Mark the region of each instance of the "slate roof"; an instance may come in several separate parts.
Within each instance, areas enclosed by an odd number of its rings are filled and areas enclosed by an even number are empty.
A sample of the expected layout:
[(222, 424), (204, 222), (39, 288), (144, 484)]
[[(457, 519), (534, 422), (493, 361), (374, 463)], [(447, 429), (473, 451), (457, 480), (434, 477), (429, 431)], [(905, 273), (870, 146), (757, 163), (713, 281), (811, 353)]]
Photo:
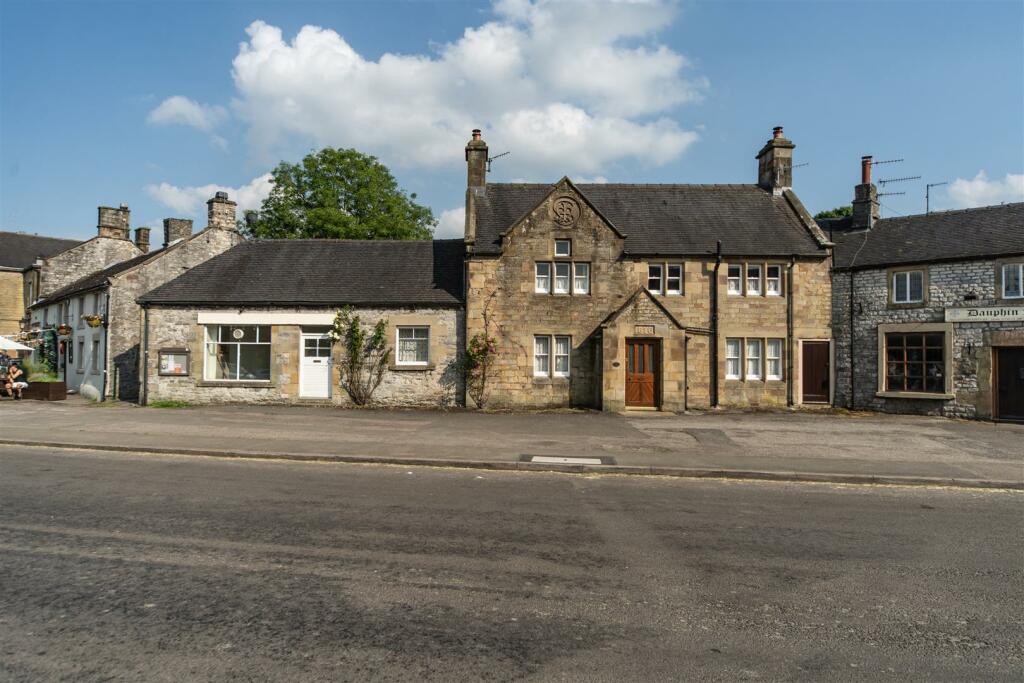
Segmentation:
[[(776, 256), (807, 255), (823, 256), (825, 252), (785, 197), (774, 195), (755, 185), (645, 184), (580, 184), (575, 186), (626, 238), (624, 252), (634, 255), (705, 255), (715, 253), (717, 240), (722, 240), (723, 254)], [(475, 254), (500, 254), (500, 235), (536, 206), (555, 186), (548, 184), (495, 184), (486, 185), (485, 193), (477, 197), (477, 218)]]
[(463, 298), (464, 245), (462, 240), (403, 241), (319, 240), (256, 240), (243, 243), (195, 267), (186, 273), (142, 296), (139, 301), (146, 304), (227, 306), (232, 305), (332, 306), (339, 305), (417, 305), (446, 306), (461, 305)]
[(57, 290), (46, 297), (37, 301), (30, 307), (34, 308), (44, 305), (84, 292), (100, 288), (106, 285), (109, 278), (143, 263), (162, 254), (164, 249), (158, 249), (114, 264), (103, 269), (90, 274)]
[(20, 232), (6, 232), (0, 231), (0, 268), (22, 270), (29, 268), (40, 257), (49, 257), (78, 245), (81, 241), (36, 235)]
[(935, 261), (963, 260), (993, 256), (1024, 254), (1024, 202), (994, 206), (879, 219), (870, 230), (849, 231), (849, 221), (832, 223), (831, 227), (834, 243), (834, 264), (837, 269), (856, 269)]

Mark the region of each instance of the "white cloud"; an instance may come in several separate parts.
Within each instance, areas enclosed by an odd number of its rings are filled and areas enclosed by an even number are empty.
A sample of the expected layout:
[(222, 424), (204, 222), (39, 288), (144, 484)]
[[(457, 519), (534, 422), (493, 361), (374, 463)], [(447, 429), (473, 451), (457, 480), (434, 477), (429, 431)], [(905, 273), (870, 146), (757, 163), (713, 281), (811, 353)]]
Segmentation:
[(684, 129), (666, 115), (679, 106), (699, 99), (707, 87), (706, 79), (690, 75), (686, 57), (657, 42), (656, 34), (674, 20), (674, 4), (654, 0), (643, 2), (560, 3), (547, 0), (500, 0), (494, 5), (495, 20), (465, 29), (459, 40), (439, 46), (433, 54), (384, 54), (375, 60), (362, 56), (333, 30), (306, 25), (289, 41), (278, 28), (258, 20), (251, 24), (232, 66), (237, 95), (233, 110), (249, 126), (248, 135), (257, 157), (272, 161), (278, 148), (289, 142), (355, 147), (380, 156), (387, 164), (403, 167), (434, 167), (462, 162), (461, 150), (472, 128), (481, 127), (494, 152), (513, 151), (501, 164), (509, 173), (532, 174), (593, 173), (619, 160), (633, 158), (655, 166), (675, 160), (698, 136)]
[(948, 194), (958, 208), (967, 208), (997, 204), (1008, 202), (1017, 202), (1024, 201), (1024, 174), (1007, 174), (1003, 180), (989, 180), (985, 171), (981, 170), (974, 178), (970, 180), (959, 178), (951, 182), (948, 188)]
[(259, 208), (263, 199), (268, 195), (272, 187), (271, 174), (267, 173), (256, 178), (245, 185), (236, 188), (214, 184), (180, 187), (166, 182), (148, 185), (144, 188), (152, 198), (181, 215), (192, 216), (201, 215), (208, 199), (212, 198), (217, 191), (226, 191), (231, 199), (237, 203), (238, 216), (241, 218), (246, 210)]
[(177, 95), (167, 98), (148, 114), (147, 121), (152, 124), (161, 125), (184, 125), (193, 127), (208, 133), (225, 120), (229, 114), (223, 106), (202, 104), (183, 96)]
[(462, 206), (442, 211), (435, 232), (435, 238), (460, 238), (464, 236), (465, 232), (465, 207)]

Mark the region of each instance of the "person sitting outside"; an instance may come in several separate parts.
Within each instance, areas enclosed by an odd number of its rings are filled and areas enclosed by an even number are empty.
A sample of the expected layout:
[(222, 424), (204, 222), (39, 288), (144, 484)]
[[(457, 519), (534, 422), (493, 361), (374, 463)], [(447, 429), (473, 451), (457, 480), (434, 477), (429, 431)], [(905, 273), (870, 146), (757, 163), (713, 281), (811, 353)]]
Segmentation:
[(7, 378), (7, 382), (13, 394), (15, 400), (22, 400), (22, 391), (28, 387), (27, 376), (20, 366), (12, 363), (8, 369)]

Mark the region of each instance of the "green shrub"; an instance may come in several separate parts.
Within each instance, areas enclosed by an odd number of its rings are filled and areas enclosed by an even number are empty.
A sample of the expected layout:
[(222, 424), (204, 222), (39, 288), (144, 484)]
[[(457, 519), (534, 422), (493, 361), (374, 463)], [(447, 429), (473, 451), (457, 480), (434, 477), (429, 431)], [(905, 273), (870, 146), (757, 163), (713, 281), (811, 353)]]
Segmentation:
[(187, 401), (181, 400), (176, 400), (167, 399), (163, 400), (148, 401), (147, 406), (153, 408), (168, 408), (175, 409), (192, 407), (192, 404)]
[(37, 362), (30, 359), (24, 359), (21, 365), (26, 374), (28, 382), (55, 382), (59, 381), (59, 377), (53, 371), (45, 360)]

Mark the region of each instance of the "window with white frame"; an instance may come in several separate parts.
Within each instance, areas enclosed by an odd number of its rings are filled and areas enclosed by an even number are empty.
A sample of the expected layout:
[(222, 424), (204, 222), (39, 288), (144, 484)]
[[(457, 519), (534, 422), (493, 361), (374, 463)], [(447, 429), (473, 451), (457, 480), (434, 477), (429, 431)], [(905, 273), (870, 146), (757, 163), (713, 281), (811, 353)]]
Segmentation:
[(551, 264), (539, 262), (535, 264), (536, 268), (535, 273), (535, 293), (550, 293), (551, 289)]
[(554, 285), (554, 294), (568, 294), (570, 291), (570, 275), (571, 263), (556, 262), (554, 265), (555, 272)]
[(1018, 263), (1004, 264), (1002, 267), (1002, 298), (1024, 298), (1024, 262)]
[(575, 294), (585, 294), (589, 293), (590, 275), (590, 263), (574, 263), (574, 277), (573, 290)]
[(892, 274), (892, 301), (897, 304), (916, 303), (923, 302), (924, 273), (923, 270), (912, 270), (908, 271), (897, 271)]
[(668, 264), (666, 267), (666, 280), (665, 293), (668, 295), (678, 295), (682, 294), (683, 278), (683, 268), (681, 264)]
[(782, 265), (766, 265), (766, 277), (765, 281), (766, 287), (766, 295), (771, 296), (781, 296), (782, 292)]
[(568, 377), (570, 373), (570, 358), (571, 340), (569, 336), (554, 336), (554, 363), (553, 374), (557, 377)]
[(742, 340), (737, 338), (731, 338), (726, 340), (726, 379), (741, 379), (741, 348)]
[(729, 295), (738, 295), (742, 294), (742, 265), (729, 265), (727, 268), (727, 291)]
[(761, 278), (762, 270), (760, 265), (747, 265), (746, 290), (746, 295), (761, 295)]
[(396, 360), (396, 365), (427, 365), (429, 361), (429, 327), (423, 326), (415, 327), (398, 327), (396, 333), (397, 337), (396, 342), (397, 353)]
[(651, 293), (659, 294), (663, 291), (662, 288), (663, 266), (660, 264), (649, 264), (648, 269), (647, 288)]
[(762, 374), (761, 370), (762, 356), (762, 339), (746, 339), (746, 371), (745, 378), (749, 380), (754, 380), (761, 379)]
[(551, 338), (548, 336), (535, 336), (534, 343), (534, 376), (548, 376), (550, 371), (550, 348)]
[(535, 293), (546, 294), (589, 294), (590, 284), (590, 264), (585, 262), (558, 261), (554, 262), (535, 262)]
[(554, 255), (557, 257), (570, 257), (572, 253), (571, 246), (571, 240), (567, 239), (556, 239), (554, 242)]
[(768, 339), (766, 345), (766, 378), (769, 380), (783, 380), (783, 339)]
[(77, 321), (77, 327), (81, 329), (84, 325), (84, 321), (82, 317), (86, 315), (85, 304), (86, 300), (85, 296), (80, 296), (77, 301), (78, 312)]
[(535, 335), (534, 340), (534, 377), (566, 377), (570, 376), (571, 337), (566, 335)]
[(271, 364), (271, 326), (246, 326), (212, 325), (206, 327), (206, 340), (204, 377), (208, 380), (219, 381), (269, 381)]

